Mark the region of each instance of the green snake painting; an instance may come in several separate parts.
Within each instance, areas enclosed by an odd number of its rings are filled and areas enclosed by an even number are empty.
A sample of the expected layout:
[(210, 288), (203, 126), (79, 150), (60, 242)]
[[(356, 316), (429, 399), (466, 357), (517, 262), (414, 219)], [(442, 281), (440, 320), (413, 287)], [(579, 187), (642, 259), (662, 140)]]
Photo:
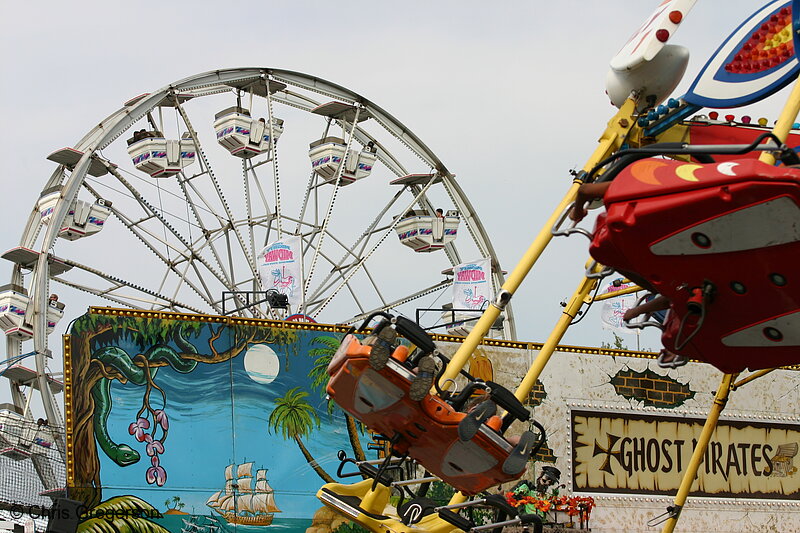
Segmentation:
[[(189, 373), (198, 365), (196, 360), (182, 358), (179, 352), (165, 344), (158, 344), (151, 347), (143, 354), (136, 355), (133, 359), (124, 349), (113, 346), (105, 346), (95, 351), (91, 357), (102, 364), (104, 369), (110, 367), (117, 371), (127, 382), (146, 388), (144, 405), (137, 415), (137, 422), (132, 425), (131, 433), (140, 442), (147, 442), (148, 455), (155, 456), (159, 453), (163, 453), (163, 443), (166, 437), (167, 426), (166, 417), (162, 409), (152, 409), (149, 404), (149, 394), (153, 388), (161, 392), (164, 405), (167, 402), (163, 392), (153, 381), (159, 366), (165, 363), (179, 373)], [(128, 445), (114, 442), (108, 432), (107, 423), (112, 407), (111, 389), (112, 377), (104, 376), (92, 387), (91, 394), (95, 405), (93, 417), (93, 425), (96, 441), (105, 454), (119, 466), (124, 467), (137, 463), (140, 459), (140, 454)], [(176, 328), (172, 336), (182, 353), (197, 354), (196, 348), (181, 336), (180, 328)], [(154, 440), (156, 424), (160, 424), (163, 434), (160, 439)], [(144, 430), (149, 428), (150, 424), (148, 418), (151, 414), (154, 422), (154, 428), (152, 433), (145, 434)], [(159, 364), (153, 368), (150, 364)]]

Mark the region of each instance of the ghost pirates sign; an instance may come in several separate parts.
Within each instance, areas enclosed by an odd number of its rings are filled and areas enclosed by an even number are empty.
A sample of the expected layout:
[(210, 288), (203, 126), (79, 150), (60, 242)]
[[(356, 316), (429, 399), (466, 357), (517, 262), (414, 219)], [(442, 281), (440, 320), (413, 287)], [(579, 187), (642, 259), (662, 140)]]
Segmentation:
[[(700, 419), (641, 415), (637, 414), (580, 411), (574, 410), (571, 414), (573, 474), (573, 491), (654, 494), (672, 494), (677, 490), (701, 432), (704, 421)], [(800, 459), (797, 455), (800, 442), (800, 425), (790, 424), (721, 420), (713, 434), (693, 487), (692, 495), (715, 497), (794, 499), (800, 498)]]

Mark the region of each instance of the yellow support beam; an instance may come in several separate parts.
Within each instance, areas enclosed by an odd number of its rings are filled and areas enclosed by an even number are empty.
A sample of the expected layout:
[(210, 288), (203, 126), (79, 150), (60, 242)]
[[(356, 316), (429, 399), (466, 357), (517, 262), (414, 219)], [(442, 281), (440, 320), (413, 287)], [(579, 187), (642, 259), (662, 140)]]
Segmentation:
[[(599, 280), (584, 277), (565, 308), (547, 340), (542, 347), (533, 363), (515, 392), (515, 397), (522, 402), (526, 399), (559, 343), (569, 326), (578, 314), (581, 307)], [(595, 273), (603, 267), (596, 264)]]
[(731, 387), (731, 390), (735, 390), (740, 387), (758, 378), (770, 373), (778, 368), (769, 368), (765, 369), (759, 370), (734, 383)]
[(724, 374), (720, 385), (698, 441), (683, 477), (674, 501), (674, 505), (668, 510), (669, 515), (663, 526), (662, 533), (673, 533), (681, 512), (685, 504), (712, 435), (716, 427), (720, 415), (726, 405), (733, 381), (738, 374)]
[[(800, 111), (800, 78), (798, 78), (780, 116), (772, 132), (783, 142), (787, 139), (788, 134)], [(762, 152), (758, 160), (773, 166), (775, 162), (775, 158), (773, 154), (768, 152)]]
[[(574, 201), (582, 181), (576, 179), (507, 279), (503, 285), (497, 299), (489, 305), (453, 357), (441, 377), (439, 383), (441, 388), (446, 388), (466, 364), (476, 348), (482, 341), (508, 302), (534, 265), (552, 238), (552, 229), (568, 206)], [(634, 124), (635, 100), (629, 98), (610, 121), (599, 140), (599, 144), (583, 168), (586, 173), (619, 148), (626, 138)]]

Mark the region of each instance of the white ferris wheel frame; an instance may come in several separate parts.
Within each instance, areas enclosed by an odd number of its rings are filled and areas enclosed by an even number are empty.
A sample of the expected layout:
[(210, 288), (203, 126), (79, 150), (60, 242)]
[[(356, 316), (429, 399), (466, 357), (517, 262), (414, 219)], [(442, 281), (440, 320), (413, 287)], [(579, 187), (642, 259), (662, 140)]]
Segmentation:
[[(415, 197), (413, 205), (418, 202), (433, 210), (424, 193), (434, 180), (440, 181), (459, 213), (480, 253), (492, 261), (492, 284), (496, 292), (504, 281), (504, 276), (488, 236), (472, 205), (458, 183), (442, 162), (413, 132), (384, 110), (364, 97), (341, 86), (307, 74), (274, 68), (230, 68), (194, 75), (132, 100), (91, 129), (73, 148), (82, 154), (64, 181), (65, 167), (61, 164), (53, 173), (43, 189), (61, 186), (62, 194), (55, 206), (51, 221), (47, 226), (42, 226), (40, 213), (35, 207), (29, 217), (20, 242), (21, 247), (34, 249), (42, 229), (46, 228), (38, 248), (38, 259), (31, 269), (30, 302), (26, 316), (31, 318), (38, 388), (49, 420), (62, 422), (54, 397), (49, 388), (46, 367), (48, 353), (47, 316), (51, 257), (50, 252), (58, 238), (61, 225), (83, 185), (88, 172), (99, 164), (114, 174), (116, 166), (98, 153), (121, 136), (134, 124), (158, 106), (174, 107), (182, 114), (187, 126), (192, 128), (180, 104), (189, 99), (233, 90), (249, 84), (262, 84), (271, 114), (272, 100), (306, 111), (313, 109), (318, 103), (298, 93), (290, 91), (272, 92), (270, 84), (293, 86), (356, 106), (356, 114), (365, 109), (375, 121), (427, 164), (435, 173), (427, 184), (409, 186)], [(380, 159), (395, 175), (402, 176), (409, 172), (387, 150)], [(358, 128), (358, 115), (351, 123), (339, 122), (351, 127), (350, 143), (354, 138), (364, 145), (371, 140), (369, 134)], [(513, 311), (510, 305), (505, 308), (505, 338), (516, 340)], [(9, 358), (22, 354), (22, 342), (8, 337), (7, 352)], [(278, 232), (281, 232), (279, 180), (275, 170), (274, 179)], [(453, 244), (446, 244), (444, 251), (453, 265), (462, 262)], [(387, 303), (387, 308), (440, 288), (439, 283), (405, 299)], [(135, 289), (172, 304), (169, 299), (143, 287), (130, 285)], [(12, 283), (23, 284), (23, 273), (18, 264), (12, 274)], [(125, 281), (97, 271), (91, 272), (109, 281), (125, 285)], [(392, 206), (391, 202), (365, 232), (374, 230), (379, 218)], [(61, 436), (56, 436), (57, 444), (63, 457), (65, 448)], [(309, 277), (313, 274), (320, 246), (316, 248)], [(339, 284), (336, 292), (347, 284), (348, 278)], [(385, 239), (386, 233), (374, 247), (372, 251)], [(102, 295), (107, 299), (123, 303), (107, 295)], [(190, 306), (180, 306), (184, 310), (193, 311)], [(321, 230), (324, 239), (326, 218)], [(243, 237), (232, 227), (240, 241)], [(195, 136), (198, 152), (202, 149)], [(359, 268), (350, 268), (351, 275)], [(84, 265), (71, 265), (86, 269)]]

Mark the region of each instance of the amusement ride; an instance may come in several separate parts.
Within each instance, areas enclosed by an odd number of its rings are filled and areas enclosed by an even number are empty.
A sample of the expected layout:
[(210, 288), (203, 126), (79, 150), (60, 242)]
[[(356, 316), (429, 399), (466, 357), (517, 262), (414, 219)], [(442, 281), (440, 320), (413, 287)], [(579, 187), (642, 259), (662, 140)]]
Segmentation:
[[(329, 363), (327, 393), (343, 410), (389, 442), (389, 453), (381, 461), (355, 461), (342, 454), (339, 475), (362, 478), (354, 483), (326, 483), (317, 494), (322, 502), (370, 531), (478, 531), (519, 524), (541, 532), (542, 518), (521, 512), (489, 489), (519, 480), (547, 434), (523, 404), (566, 331), (584, 307), (594, 301), (599, 282), (615, 273), (636, 285), (624, 292), (647, 291), (670, 311), (661, 319), (649, 311), (628, 326), (662, 329), (662, 363), (709, 362), (725, 374), (673, 504), (650, 524), (674, 531), (712, 432), (731, 391), (775, 369), (799, 364), (800, 296), (790, 266), (800, 250), (800, 159), (793, 147), (800, 143), (791, 131), (800, 107), (799, 61), (800, 7), (797, 1), (775, 0), (761, 7), (726, 39), (681, 98), (672, 96), (688, 65), (688, 50), (669, 42), (695, 1), (665, 0), (612, 60), (605, 90), (618, 110), (601, 134), (598, 145), (515, 268), (505, 277), (482, 225), (451, 172), (413, 133), (371, 101), (332, 83), (300, 73), (264, 68), (220, 70), (194, 76), (130, 100), (72, 147), (56, 150), (50, 157), (57, 165), (35, 206), (17, 247), (1, 256), (15, 264), (11, 283), (0, 292), (9, 366), (3, 373), (11, 382), (18, 417), (28, 417), (28, 396), (38, 390), (50, 420), (61, 420), (53, 395), (58, 386), (47, 372), (48, 338), (65, 311), (61, 286), (131, 308), (261, 318), (314, 320), (328, 316), (352, 328)], [(523, 379), (513, 390), (469, 374), (463, 368), (487, 335), (516, 339), (511, 299), (553, 237), (589, 238), (585, 274)], [(445, 356), (428, 333), (430, 318), (411, 320), (416, 307), (436, 309), (435, 323), (448, 314), (435, 296), (451, 285), (454, 266), (475, 258), (489, 258), (495, 295), (454, 354)], [(719, 119), (719, 113), (700, 114), (703, 108), (734, 108), (759, 101), (792, 83), (796, 84), (775, 127)], [(283, 271), (259, 272), (261, 248), (287, 237), (300, 237), (302, 284)], [(401, 280), (391, 266), (401, 252), (427, 267), (414, 271), (442, 273), (429, 279)], [(443, 481), (458, 491), (446, 506), (435, 504), (424, 495), (431, 480)], [(104, 238), (115, 240), (114, 250), (89, 266), (74, 259)], [(478, 525), (461, 510), (487, 506), (496, 513), (490, 525)], [(593, 228), (580, 225), (584, 205), (603, 209)], [(396, 479), (405, 462), (427, 472), (424, 478)], [(18, 362), (34, 356), (33, 370)], [(512, 437), (521, 422), (529, 429)], [(221, 176), (241, 175), (234, 184)], [(63, 437), (53, 434), (63, 454)], [(293, 165), (303, 159), (304, 175)]]

